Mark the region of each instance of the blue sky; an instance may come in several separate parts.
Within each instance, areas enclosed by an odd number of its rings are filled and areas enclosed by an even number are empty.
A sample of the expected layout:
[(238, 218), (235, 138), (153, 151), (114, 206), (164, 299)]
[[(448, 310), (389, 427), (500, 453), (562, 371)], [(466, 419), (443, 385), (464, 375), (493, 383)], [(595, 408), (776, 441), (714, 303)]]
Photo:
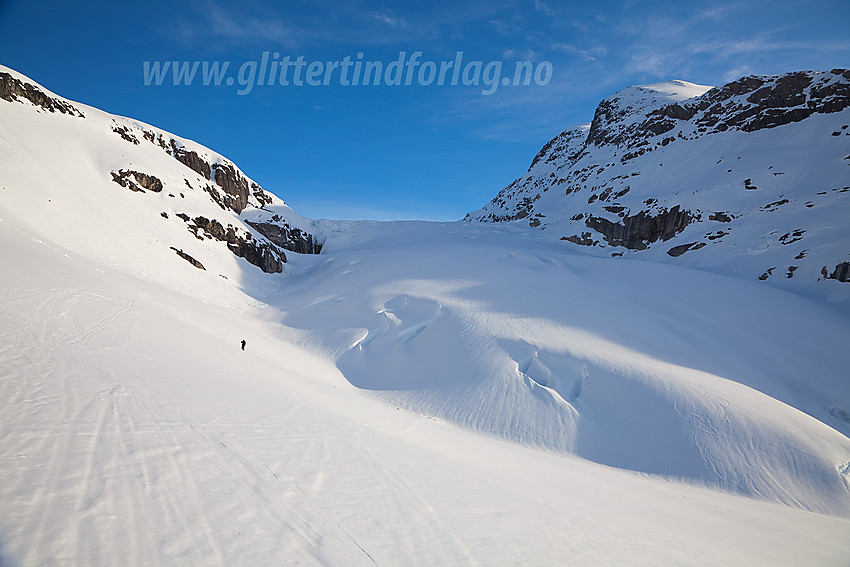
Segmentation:
[[(703, 84), (721, 84), (745, 74), (773, 74), (802, 69), (827, 69), (850, 66), (850, 3), (845, 0), (816, 3), (772, 1), (701, 3), (641, 1), (564, 2), (533, 0), (371, 2), (318, 0), (291, 3), (248, 0), (241, 2), (41, 2), (0, 0), (0, 62), (29, 76), (55, 92), (117, 114), (133, 117), (199, 142), (229, 157), (265, 188), (279, 195), (300, 213), (313, 218), (454, 220), (481, 206), (526, 169), (541, 146), (564, 128), (591, 120), (598, 101), (627, 86), (677, 78)], [(230, 61), (231, 76), (247, 61), (259, 61), (264, 51), (310, 62), (363, 58), (388, 65), (402, 53), (422, 52), (421, 61), (448, 61), (462, 50), (465, 61), (503, 61), (503, 74), (512, 74), (516, 61), (551, 62), (551, 79), (543, 85), (499, 86), (494, 93), (484, 96), (480, 85), (345, 86), (334, 80), (327, 86), (262, 85), (241, 96), (238, 85), (161, 85), (144, 85), (144, 61)]]

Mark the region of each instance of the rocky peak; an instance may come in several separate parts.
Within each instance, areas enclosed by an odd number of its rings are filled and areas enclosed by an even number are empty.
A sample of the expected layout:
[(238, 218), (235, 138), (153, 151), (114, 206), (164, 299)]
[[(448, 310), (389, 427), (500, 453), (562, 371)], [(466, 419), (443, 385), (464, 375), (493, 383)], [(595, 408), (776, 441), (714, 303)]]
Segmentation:
[(666, 106), (701, 95), (712, 88), (683, 81), (676, 80), (650, 85), (629, 87), (600, 102), (595, 112), (586, 140), (588, 146), (602, 146), (611, 145), (618, 146), (629, 143), (634, 131), (640, 129), (640, 125), (647, 115)]
[(815, 286), (846, 284), (850, 232), (850, 108), (850, 70), (836, 69), (826, 72), (794, 72), (778, 76), (747, 76), (713, 89), (679, 80), (625, 89), (599, 103), (591, 124), (565, 130), (544, 145), (525, 174), (500, 191), (488, 205), (467, 215), (466, 221), (524, 223), (587, 253), (619, 256), (637, 254), (644, 258), (687, 265), (821, 293)]
[(843, 111), (850, 103), (850, 71), (836, 69), (826, 73), (806, 72), (796, 72), (776, 77), (762, 76), (748, 76), (718, 88), (712, 89), (702, 96), (682, 103), (661, 108), (647, 114), (647, 118), (639, 129), (656, 135), (673, 130), (683, 122), (692, 122), (697, 128), (697, 134), (708, 134), (732, 129), (750, 132), (800, 121), (814, 114), (825, 114)]

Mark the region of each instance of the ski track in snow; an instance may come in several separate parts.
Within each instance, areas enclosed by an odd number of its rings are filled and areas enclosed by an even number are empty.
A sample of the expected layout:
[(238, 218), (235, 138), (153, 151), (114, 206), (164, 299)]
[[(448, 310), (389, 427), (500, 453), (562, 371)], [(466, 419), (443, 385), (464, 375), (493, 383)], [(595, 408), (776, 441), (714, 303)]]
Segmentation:
[[(36, 304), (26, 340), (6, 341), (0, 354), (7, 363), (16, 360), (18, 364), (6, 364), (7, 377), (1, 382), (3, 398), (13, 404), (3, 410), (8, 420), (17, 407), (31, 416), (50, 416), (39, 421), (18, 415), (26, 426), (12, 437), (18, 453), (10, 458), (26, 460), (28, 455), (47, 455), (44, 465), (21, 472), (17, 487), (35, 486), (39, 489), (27, 499), (31, 519), (17, 528), (29, 534), (31, 554), (21, 558), (26, 563), (37, 563), (40, 556), (92, 565), (112, 560), (102, 555), (112, 539), (121, 540), (120, 557), (138, 558), (159, 544), (143, 521), (158, 517), (164, 523), (158, 531), (193, 535), (165, 553), (199, 564), (226, 564), (220, 548), (221, 533), (212, 528), (228, 516), (285, 528), (292, 540), (287, 547), (309, 551), (302, 559), (324, 563), (331, 560), (317, 543), (331, 536), (357, 544), (295, 485), (287, 485), (265, 465), (205, 432), (217, 419), (198, 429), (177, 419), (173, 412), (158, 407), (145, 392), (119, 383), (102, 390), (88, 392), (81, 378), (94, 376), (107, 383), (118, 380), (126, 370), (113, 368), (101, 351), (125, 348), (135, 337), (117, 341), (109, 328), (133, 310), (133, 302), (61, 289), (7, 297), (3, 302), (4, 313), (26, 313), (28, 299)], [(195, 481), (198, 469), (219, 470), (245, 487), (237, 509), (211, 510), (203, 503), (210, 498)], [(98, 361), (82, 370), (74, 363), (80, 360)], [(61, 516), (73, 517), (79, 520), (65, 524)], [(98, 312), (105, 313), (90, 322), (87, 318)], [(16, 333), (6, 332), (3, 338), (12, 339)]]

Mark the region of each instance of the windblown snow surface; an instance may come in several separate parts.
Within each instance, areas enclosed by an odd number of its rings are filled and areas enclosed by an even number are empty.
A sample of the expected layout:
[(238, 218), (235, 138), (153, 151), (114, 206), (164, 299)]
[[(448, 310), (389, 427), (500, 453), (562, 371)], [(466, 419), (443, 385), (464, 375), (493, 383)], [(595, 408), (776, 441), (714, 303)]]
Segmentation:
[[(850, 383), (850, 319), (830, 305), (763, 285), (672, 265), (580, 255), (523, 227), (464, 223), (312, 222), (308, 228), (325, 244), (320, 255), (289, 254), (282, 274), (266, 274), (222, 247), (200, 242), (192, 252), (208, 269), (200, 271), (168, 249), (195, 239), (181, 224), (172, 229), (160, 212), (190, 206), (166, 194), (133, 193), (112, 183), (107, 174), (134, 145), (94, 133), (120, 119), (87, 111), (85, 120), (0, 102), (0, 565), (846, 565), (850, 558)], [(168, 156), (146, 160), (168, 183), (183, 184), (161, 168), (184, 167)]]

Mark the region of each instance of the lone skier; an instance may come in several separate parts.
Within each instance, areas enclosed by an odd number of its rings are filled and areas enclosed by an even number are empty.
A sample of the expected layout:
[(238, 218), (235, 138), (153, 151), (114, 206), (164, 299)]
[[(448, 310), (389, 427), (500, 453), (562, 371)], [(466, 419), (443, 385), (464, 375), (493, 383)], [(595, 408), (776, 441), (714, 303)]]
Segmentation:
[(241, 350), (244, 351), (245, 351), (246, 343), (247, 342), (243, 339), (241, 342)]

